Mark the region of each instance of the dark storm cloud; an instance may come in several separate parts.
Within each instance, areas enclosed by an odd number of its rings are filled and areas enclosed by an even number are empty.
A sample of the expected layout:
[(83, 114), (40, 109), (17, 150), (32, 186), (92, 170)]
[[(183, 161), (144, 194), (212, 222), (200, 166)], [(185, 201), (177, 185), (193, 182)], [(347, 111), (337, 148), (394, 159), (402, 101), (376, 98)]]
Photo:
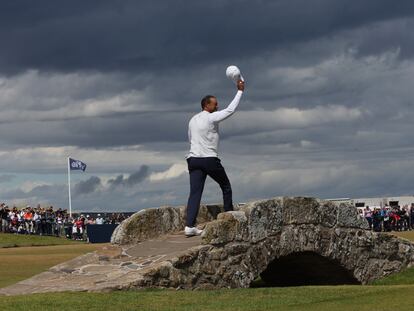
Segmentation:
[(74, 188), (76, 194), (87, 194), (95, 192), (101, 184), (101, 182), (100, 178), (96, 176), (93, 176), (88, 179), (84, 181), (81, 181), (76, 184)]
[[(40, 4), (27, 1), (4, 2), (0, 4), (0, 34), (3, 38), (0, 59), (0, 169), (4, 172), (40, 173), (34, 182), (0, 189), (1, 198), (26, 200), (31, 204), (46, 202), (63, 207), (67, 206), (67, 185), (60, 184), (65, 178), (65, 155), (80, 153), (95, 175), (114, 176), (106, 184), (103, 177), (94, 176), (74, 185), (74, 189), (73, 204), (89, 210), (135, 210), (146, 207), (186, 203), (189, 187), (187, 173), (174, 178), (173, 164), (185, 165), (184, 154), (188, 152), (187, 129), (189, 118), (200, 110), (200, 97), (211, 92), (219, 98), (219, 109), (224, 108), (234, 96), (235, 87), (224, 75), (225, 66), (234, 63), (240, 66), (247, 80), (246, 92), (235, 116), (220, 125), (220, 156), (232, 182), (235, 202), (280, 195), (311, 195), (320, 197), (411, 194), (410, 186), (414, 180), (411, 168), (414, 164), (413, 110), (414, 42), (412, 35), (414, 24), (413, 1), (334, 1), (330, 0), (304, 1), (214, 1), (188, 1), (74, 1), (70, 2), (44, 1)], [(221, 202), (219, 187), (207, 178), (203, 202)], [(156, 178), (148, 178), (149, 168), (143, 165), (136, 171), (136, 163), (150, 163), (152, 172), (164, 172)], [(46, 172), (56, 174), (55, 185), (41, 177)]]
[[(44, 124), (37, 122), (27, 122), (23, 124), (0, 124), (0, 128), (7, 128), (8, 135), (1, 139), (11, 144), (26, 145), (40, 145), (46, 142), (49, 146), (74, 145), (88, 147), (119, 146), (158, 141), (182, 141), (186, 139), (187, 123), (190, 118), (190, 114), (185, 115), (173, 113), (160, 115), (156, 113), (116, 116), (109, 118), (92, 118), (60, 122), (56, 121), (52, 122), (48, 122), (48, 128), (44, 127)], [(33, 132), (28, 131), (29, 128), (37, 130)], [(154, 128), (157, 123), (159, 126)]]
[(381, 20), (411, 16), (414, 11), (414, 3), (410, 1), (373, 0), (360, 2), (321, 0), (310, 3), (306, 0), (284, 1), (234, 1), (217, 0), (205, 2), (172, 1), (73, 1), (69, 2), (51, 1), (42, 1), (42, 6), (32, 1), (1, 2), (0, 7), (0, 34), (2, 38), (2, 48), (0, 52), (0, 68), (5, 73), (24, 71), (31, 68), (44, 71), (115, 70), (137, 72), (189, 68), (195, 64), (204, 65), (227, 59), (243, 62), (244, 59), (290, 43), (301, 42), (336, 32)]
[(133, 173), (125, 180), (125, 184), (128, 186), (132, 186), (141, 182), (149, 175), (149, 167), (146, 165), (142, 165), (139, 171)]
[[(34, 187), (33, 189), (28, 192), (22, 192), (19, 197), (25, 198), (29, 198), (33, 197), (38, 198), (43, 200), (47, 200), (47, 198), (53, 198), (57, 196), (58, 195), (62, 196), (61, 195), (65, 193), (65, 190), (67, 193), (67, 185), (52, 184), (54, 185), (42, 185)], [(31, 203), (35, 205), (35, 202)]]
[(349, 38), (358, 49), (358, 55), (361, 56), (381, 54), (392, 48), (400, 48), (401, 50), (399, 57), (402, 59), (411, 58), (414, 54), (414, 43), (409, 30), (414, 27), (414, 21), (411, 14), (410, 18), (404, 18), (397, 20), (395, 20), (391, 23), (376, 23), (369, 26), (357, 33), (353, 33)]
[[(139, 170), (131, 174), (126, 178), (122, 174), (112, 179), (108, 179), (109, 188), (109, 192), (113, 191), (116, 188), (120, 186), (127, 187), (131, 187), (137, 184), (142, 182), (149, 174), (149, 166), (146, 165), (142, 165)], [(88, 194), (96, 192), (102, 185), (102, 182), (100, 178), (96, 176), (93, 176), (86, 180), (81, 181), (74, 185), (74, 189), (76, 194)]]
[(122, 185), (124, 181), (124, 178), (122, 174), (116, 177), (109, 180), (108, 182), (112, 187), (116, 187)]
[(119, 175), (115, 178), (108, 180), (108, 184), (109, 184), (111, 188), (115, 188), (119, 186), (126, 186), (130, 187), (142, 182), (143, 180), (149, 176), (149, 166), (145, 165), (141, 165), (140, 169), (132, 174), (131, 173), (129, 177), (125, 178), (123, 174)]

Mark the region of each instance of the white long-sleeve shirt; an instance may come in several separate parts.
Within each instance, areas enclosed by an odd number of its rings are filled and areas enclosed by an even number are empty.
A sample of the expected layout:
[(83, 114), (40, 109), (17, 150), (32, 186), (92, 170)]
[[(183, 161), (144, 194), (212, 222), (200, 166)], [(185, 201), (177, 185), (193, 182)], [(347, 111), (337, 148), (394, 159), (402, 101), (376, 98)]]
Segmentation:
[(204, 110), (192, 117), (189, 123), (188, 134), (190, 145), (190, 150), (186, 157), (186, 158), (193, 157), (218, 157), (219, 133), (219, 123), (232, 115), (238, 106), (243, 92), (239, 90), (230, 104), (225, 109), (211, 113)]

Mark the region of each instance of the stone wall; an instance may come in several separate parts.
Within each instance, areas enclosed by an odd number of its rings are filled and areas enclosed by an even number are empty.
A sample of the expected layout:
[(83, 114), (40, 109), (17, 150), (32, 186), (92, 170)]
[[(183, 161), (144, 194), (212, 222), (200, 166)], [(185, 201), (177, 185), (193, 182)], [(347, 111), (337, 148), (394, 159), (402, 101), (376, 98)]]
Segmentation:
[[(186, 210), (185, 206), (163, 206), (158, 208), (151, 208), (142, 210), (134, 214), (119, 225), (115, 230), (111, 238), (111, 243), (116, 244), (132, 244), (173, 232), (183, 230), (185, 225)], [(217, 215), (223, 211), (223, 204), (210, 204), (208, 205), (201, 205), (197, 219), (197, 223), (205, 223), (213, 220), (217, 218)]]
[(306, 252), (314, 253), (341, 266), (357, 281), (364, 284), (411, 266), (414, 261), (414, 247), (411, 242), (383, 233), (376, 233), (368, 230), (368, 225), (353, 206), (344, 204), (338, 206), (331, 202), (310, 198), (284, 198), (279, 197), (249, 203), (236, 211), (219, 214), (216, 220), (207, 223), (203, 235), (202, 245), (195, 247), (151, 270), (134, 286), (139, 287), (152, 286), (190, 288), (222, 288), (247, 287), (275, 260), (287, 255)]

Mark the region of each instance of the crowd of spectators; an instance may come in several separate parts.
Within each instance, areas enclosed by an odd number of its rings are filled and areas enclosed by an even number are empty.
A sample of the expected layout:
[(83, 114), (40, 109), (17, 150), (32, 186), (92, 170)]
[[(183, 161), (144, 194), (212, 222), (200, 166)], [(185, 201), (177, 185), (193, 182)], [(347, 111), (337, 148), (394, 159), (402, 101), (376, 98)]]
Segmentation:
[[(0, 203), (0, 231), (4, 233), (29, 234), (52, 236), (65, 236), (66, 238), (78, 240), (86, 240), (87, 225), (118, 224), (128, 217), (121, 213), (97, 214), (95, 218), (88, 214), (73, 214), (70, 216), (66, 209), (55, 209), (51, 206), (47, 207), (41, 207), (39, 203), (36, 207), (27, 206), (19, 209), (14, 205), (11, 209), (4, 203)], [(386, 205), (382, 207), (377, 206), (373, 207), (367, 206), (359, 210), (369, 223), (370, 229), (377, 232), (400, 231), (414, 230), (414, 204), (409, 208), (407, 204), (401, 207), (397, 205), (393, 206)]]
[(401, 206), (397, 205), (393, 206), (386, 205), (382, 207), (374, 207), (366, 206), (361, 212), (368, 222), (370, 227), (374, 231), (378, 232), (401, 231), (405, 231), (414, 229), (414, 206), (408, 207), (408, 205)]
[(78, 240), (86, 240), (86, 235), (87, 225), (118, 224), (127, 217), (122, 213), (97, 214), (95, 218), (87, 214), (73, 214), (70, 216), (67, 210), (55, 209), (52, 206), (48, 207), (42, 207), (38, 204), (36, 207), (26, 206), (26, 208), (18, 208), (15, 206), (10, 208), (4, 203), (0, 203), (0, 231), (4, 233), (29, 234), (33, 235), (54, 236), (65, 236), (66, 238)]

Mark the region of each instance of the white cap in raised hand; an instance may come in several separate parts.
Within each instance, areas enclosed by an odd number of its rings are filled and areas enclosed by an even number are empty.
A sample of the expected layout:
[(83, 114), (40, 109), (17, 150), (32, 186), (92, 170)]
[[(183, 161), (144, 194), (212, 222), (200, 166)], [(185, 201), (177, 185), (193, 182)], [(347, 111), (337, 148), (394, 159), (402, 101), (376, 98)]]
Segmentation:
[(226, 72), (226, 76), (230, 79), (237, 83), (238, 80), (240, 80), (244, 81), (244, 79), (241, 74), (240, 70), (237, 66), (233, 65), (231, 65), (227, 67)]

